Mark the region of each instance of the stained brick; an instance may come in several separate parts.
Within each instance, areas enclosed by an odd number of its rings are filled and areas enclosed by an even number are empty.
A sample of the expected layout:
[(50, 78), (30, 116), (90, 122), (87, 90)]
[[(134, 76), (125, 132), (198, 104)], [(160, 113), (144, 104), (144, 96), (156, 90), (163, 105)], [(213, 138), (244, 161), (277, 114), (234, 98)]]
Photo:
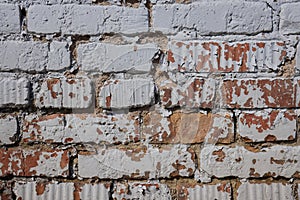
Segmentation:
[(240, 146), (233, 147), (223, 146), (216, 146), (208, 145), (201, 150), (200, 157), (200, 168), (206, 172), (211, 176), (220, 177), (218, 178), (233, 176), (241, 178), (247, 178), (251, 177), (255, 178), (264, 177), (276, 177), (280, 176), (285, 178), (298, 177), (299, 175), (298, 169), (299, 171), (300, 156), (299, 158), (300, 148), (297, 146), (289, 146), (277, 145), (275, 146), (262, 148), (261, 150), (257, 150)]
[(277, 78), (265, 79), (261, 78), (259, 79), (227, 79), (223, 81), (222, 86), (222, 92), (223, 96), (224, 106), (230, 108), (268, 108), (266, 107), (275, 108), (289, 108), (295, 106), (295, 94), (294, 84), (292, 79), (287, 79)]
[(114, 147), (108, 148), (99, 148), (96, 153), (89, 155), (78, 155), (78, 173), (81, 178), (95, 177), (113, 179), (117, 179), (122, 177), (141, 178), (145, 178), (150, 179), (154, 178), (175, 177), (181, 176), (182, 177), (187, 177), (192, 175), (195, 169), (194, 157), (193, 153), (189, 153), (187, 146), (183, 145), (176, 145), (176, 146), (159, 149), (151, 146), (146, 146), (119, 148)]
[(186, 79), (182, 82), (174, 80), (174, 81), (168, 79), (162, 82), (158, 85), (160, 92), (160, 98), (162, 102), (162, 105), (168, 108), (174, 107), (178, 106), (186, 108), (195, 108), (199, 107), (206, 108), (212, 108), (215, 96), (216, 83), (214, 79), (194, 78), (195, 77), (190, 78), (186, 77)]
[(237, 126), (238, 132), (241, 136), (243, 138), (248, 142), (276, 141), (287, 140), (292, 140), (296, 138), (296, 125), (297, 117), (296, 113), (292, 110), (276, 110), (266, 109), (268, 110), (254, 111), (244, 111), (239, 115), (238, 120)]
[(49, 107), (58, 108), (87, 108), (91, 106), (93, 102), (92, 81), (87, 78), (47, 78), (42, 84), (39, 93), (35, 97), (35, 105), (40, 108), (44, 107), (49, 108)]
[(111, 80), (107, 81), (101, 89), (99, 96), (99, 106), (105, 108), (113, 108), (118, 109), (136, 107), (140, 107), (154, 104), (154, 95), (155, 87), (153, 81), (150, 79), (134, 78), (136, 79), (124, 80)]
[(168, 64), (168, 70), (172, 71), (189, 72), (250, 72), (278, 70), (283, 63), (288, 58), (287, 54), (288, 48), (284, 42), (278, 41), (269, 41), (265, 42), (259, 41), (254, 41), (233, 43), (214, 41), (203, 41), (205, 42), (193, 41), (186, 42), (178, 41), (171, 41), (169, 44), (166, 60)]
[(142, 131), (143, 137), (154, 143), (200, 143), (204, 142), (209, 143), (229, 143), (233, 141), (234, 135), (232, 114), (225, 112), (221, 112), (213, 114), (211, 113), (189, 113), (175, 112), (171, 115), (165, 116), (158, 111), (154, 111), (149, 113), (143, 117)]

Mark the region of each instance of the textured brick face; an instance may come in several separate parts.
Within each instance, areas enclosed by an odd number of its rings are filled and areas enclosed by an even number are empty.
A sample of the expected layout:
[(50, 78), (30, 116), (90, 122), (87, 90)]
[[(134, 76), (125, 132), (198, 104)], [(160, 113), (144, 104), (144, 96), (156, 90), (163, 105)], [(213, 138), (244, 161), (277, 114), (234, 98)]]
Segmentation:
[(0, 200), (55, 200), (59, 199), (82, 200), (106, 199), (175, 200), (300, 200), (300, 141), (299, 136), (300, 118), (300, 0), (246, 1), (168, 0), (0, 0)]

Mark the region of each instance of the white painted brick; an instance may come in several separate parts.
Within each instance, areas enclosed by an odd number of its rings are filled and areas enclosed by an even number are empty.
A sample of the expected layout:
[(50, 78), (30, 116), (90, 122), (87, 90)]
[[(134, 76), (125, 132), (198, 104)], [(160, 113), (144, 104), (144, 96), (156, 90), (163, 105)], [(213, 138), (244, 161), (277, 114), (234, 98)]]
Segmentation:
[(104, 143), (113, 144), (133, 142), (139, 141), (139, 136), (138, 127), (139, 123), (138, 118), (138, 113), (132, 113), (127, 115), (123, 114), (108, 115), (102, 114), (97, 116), (92, 114), (68, 114), (64, 115), (60, 114), (44, 115), (43, 116), (33, 115), (26, 116), (22, 131), (22, 142), (28, 143), (35, 142), (58, 143), (97, 143), (95, 144)]
[(78, 190), (80, 198), (80, 200), (88, 200), (97, 199), (102, 200), (109, 199), (109, 183), (107, 186), (103, 184), (84, 184), (83, 186), (79, 187), (80, 189)]
[(48, 60), (47, 69), (50, 70), (61, 70), (61, 69), (69, 67), (71, 64), (70, 51), (69, 51), (67, 43), (63, 42), (59, 42), (53, 41), (50, 45), (50, 50), (48, 56), (49, 56)]
[(281, 6), (280, 19), (280, 29), (281, 33), (286, 34), (299, 34), (300, 32), (300, 15), (299, 11), (300, 7), (300, 3), (299, 2), (297, 3), (290, 3), (284, 4)]
[(263, 183), (255, 183), (243, 182), (239, 187), (237, 191), (238, 197), (237, 195), (237, 200), (283, 200), (281, 199), (289, 200), (293, 200), (296, 198), (293, 196), (292, 185), (288, 184), (276, 183), (267, 183), (269, 184)]
[(20, 31), (20, 16), (19, 7), (15, 5), (9, 4), (1, 4), (1, 1), (0, 3), (0, 33), (8, 34), (11, 33), (19, 33)]
[(187, 188), (188, 192), (188, 199), (191, 200), (199, 200), (214, 199), (230, 200), (231, 198), (231, 188), (230, 184), (226, 183), (219, 183), (215, 185), (204, 185), (202, 186), (196, 185), (194, 188), (190, 187)]
[(253, 2), (244, 2), (234, 1), (229, 3), (217, 1), (218, 2), (209, 2), (195, 3), (187, 5), (178, 4), (154, 5), (153, 8), (153, 22), (154, 30), (162, 31), (164, 33), (174, 34), (180, 30), (188, 29), (193, 29), (197, 32), (202, 35), (226, 33), (245, 34), (253, 34), (266, 31), (272, 31), (272, 26), (271, 9), (267, 7), (267, 3)]
[(73, 200), (74, 184), (72, 183), (47, 182), (33, 182), (29, 181), (31, 182), (19, 182), (15, 183), (13, 190), (15, 194), (17, 199), (28, 200), (42, 200), (46, 199), (50, 200), (59, 199), (64, 199)]
[(290, 59), (287, 54), (288, 48), (284, 42), (280, 41), (260, 41), (234, 42), (204, 41), (205, 42), (193, 41), (186, 42), (178, 41), (171, 41), (168, 45), (168, 49), (167, 55), (165, 58), (165, 62), (169, 71), (192, 72), (246, 72), (269, 71), (278, 70), (285, 60)]
[(105, 7), (101, 6), (79, 5), (55, 5), (51, 6), (37, 5), (29, 6), (28, 15), (28, 29), (30, 32), (41, 33), (56, 33), (61, 32), (65, 34), (97, 35), (97, 34), (114, 32), (131, 33), (144, 32), (148, 31), (148, 13), (145, 7), (134, 8), (113, 6)]
[(300, 164), (300, 148), (297, 146), (284, 146), (278, 145), (271, 147), (262, 148), (259, 152), (253, 152), (248, 150), (243, 147), (239, 146), (234, 147), (222, 146), (216, 146), (208, 145), (201, 150), (200, 157), (200, 168), (209, 174), (219, 178), (223, 177), (234, 176), (241, 178), (256, 177), (276, 177), (280, 176), (290, 178), (297, 174), (299, 170)]
[(0, 100), (0, 107), (4, 107), (16, 105), (22, 106), (23, 105), (28, 105), (29, 101), (29, 81), (25, 78), (18, 78), (11, 75), (5, 76), (0, 75), (0, 95), (1, 93)]
[(14, 144), (17, 140), (16, 135), (18, 132), (18, 123), (16, 117), (11, 115), (8, 115), (0, 119), (0, 143), (3, 144)]
[(49, 70), (60, 70), (69, 66), (70, 64), (70, 53), (66, 46), (66, 43), (62, 42), (53, 42), (50, 46), (50, 51), (48, 47), (48, 43), (34, 42), (7, 41), (0, 42), (0, 47), (3, 51), (0, 51), (0, 70), (8, 71), (11, 70), (34, 71), (38, 72), (43, 71), (49, 68)]
[(148, 179), (179, 176), (187, 177), (192, 175), (195, 169), (195, 164), (192, 159), (192, 154), (187, 151), (187, 146), (183, 145), (177, 145), (164, 149), (160, 149), (152, 147), (148, 147), (144, 146), (125, 149), (113, 147), (106, 149), (105, 148), (97, 150), (97, 154), (93, 155), (78, 155), (78, 173), (82, 178), (93, 177), (117, 179), (123, 177), (144, 177)]
[(296, 125), (297, 117), (296, 113), (292, 110), (277, 110), (265, 109), (267, 110), (253, 111), (244, 111), (240, 114), (238, 118), (237, 129), (239, 134), (248, 141), (254, 142), (271, 141), (292, 140), (296, 138)]
[(105, 83), (100, 92), (99, 99), (99, 105), (104, 108), (115, 108), (117, 109), (133, 107), (140, 107), (150, 105), (154, 102), (154, 89), (155, 89), (153, 81), (151, 79), (147, 79), (135, 78), (137, 79), (123, 80), (111, 80)]
[(44, 81), (41, 86), (40, 91), (36, 94), (35, 101), (35, 105), (38, 107), (69, 108), (87, 108), (91, 106), (93, 102), (92, 85), (92, 81), (87, 78), (65, 79), (67, 78), (49, 78)]
[(78, 62), (82, 70), (87, 71), (106, 72), (104, 73), (121, 72), (134, 73), (149, 72), (152, 68), (152, 59), (158, 50), (157, 46), (153, 44), (137, 45), (139, 44), (118, 45), (103, 43), (91, 43), (87, 44), (80, 44), (78, 48)]
[(171, 199), (170, 191), (167, 185), (163, 184), (161, 184), (158, 182), (150, 181), (152, 182), (138, 182), (128, 183), (128, 186), (124, 184), (118, 183), (115, 184), (114, 191), (112, 195), (113, 198), (117, 200), (129, 199), (150, 200), (157, 200), (155, 199), (167, 200)]

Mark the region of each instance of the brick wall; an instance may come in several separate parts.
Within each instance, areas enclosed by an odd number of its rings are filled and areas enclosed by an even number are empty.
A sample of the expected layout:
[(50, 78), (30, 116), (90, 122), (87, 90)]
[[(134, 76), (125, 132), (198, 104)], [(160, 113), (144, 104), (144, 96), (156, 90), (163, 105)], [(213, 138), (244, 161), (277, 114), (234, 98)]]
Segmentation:
[(299, 138), (300, 76), (300, 1), (268, 0), (212, 1), (202, 0), (0, 0), (0, 200), (64, 199), (85, 200), (125, 199), (230, 200), (265, 200), (300, 199), (300, 142)]

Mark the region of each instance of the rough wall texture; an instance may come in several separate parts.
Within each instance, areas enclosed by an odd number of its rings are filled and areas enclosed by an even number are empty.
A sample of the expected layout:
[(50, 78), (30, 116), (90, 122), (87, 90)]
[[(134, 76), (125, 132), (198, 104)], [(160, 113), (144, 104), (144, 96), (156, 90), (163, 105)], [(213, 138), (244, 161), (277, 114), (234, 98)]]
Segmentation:
[(299, 138), (300, 76), (300, 0), (266, 0), (213, 1), (205, 0), (6, 0), (0, 0), (0, 200), (66, 199), (83, 200), (127, 199), (230, 200), (300, 200), (300, 142)]

